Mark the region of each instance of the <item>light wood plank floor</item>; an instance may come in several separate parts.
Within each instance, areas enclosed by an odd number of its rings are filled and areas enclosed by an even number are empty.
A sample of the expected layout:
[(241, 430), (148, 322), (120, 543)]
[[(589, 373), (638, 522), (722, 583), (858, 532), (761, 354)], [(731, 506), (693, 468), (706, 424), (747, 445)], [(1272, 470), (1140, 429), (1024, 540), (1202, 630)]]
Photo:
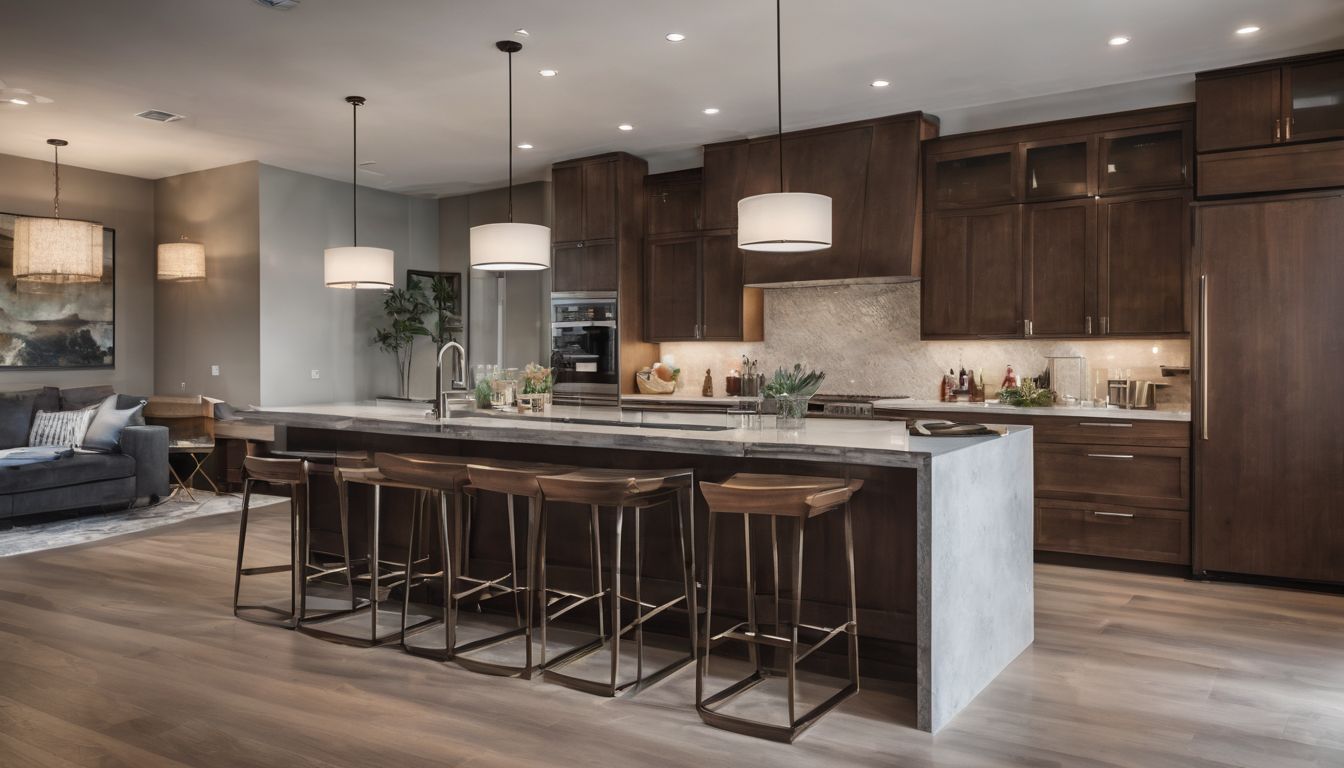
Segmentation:
[[(1245, 766), (1249, 767), (1344, 766), (1344, 597), (1048, 566), (1037, 568), (1037, 642), (937, 737), (915, 731), (909, 691), (873, 685), (822, 721), (792, 747), (757, 741), (702, 726), (690, 705), (694, 677), (689, 667), (634, 699), (606, 700), (544, 683), (489, 678), (385, 649), (356, 649), (233, 619), (228, 611), (237, 517), (228, 514), (75, 548), (0, 559), (0, 766), (397, 766), (844, 766)], [(278, 513), (258, 530), (262, 546), (282, 553)]]

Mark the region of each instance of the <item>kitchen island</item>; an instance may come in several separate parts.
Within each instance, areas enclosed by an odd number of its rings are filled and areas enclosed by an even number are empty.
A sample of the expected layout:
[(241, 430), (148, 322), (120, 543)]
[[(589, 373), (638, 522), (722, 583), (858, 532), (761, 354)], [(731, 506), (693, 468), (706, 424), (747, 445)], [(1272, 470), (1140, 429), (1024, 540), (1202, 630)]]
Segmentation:
[[(1033, 585), (1032, 433), (1029, 427), (1007, 427), (1001, 436), (912, 438), (899, 422), (813, 418), (802, 430), (777, 430), (769, 416), (759, 428), (739, 427), (722, 414), (623, 412), (619, 409), (555, 406), (540, 415), (469, 411), (436, 421), (410, 408), (353, 404), (285, 407), (245, 412), (244, 420), (277, 425), (277, 447), (293, 450), (407, 451), (540, 461), (591, 467), (690, 467), (700, 480), (722, 480), (737, 471), (858, 477), (866, 482), (854, 501), (860, 643), (864, 673), (914, 681), (918, 729), (935, 732), (946, 724), (1033, 641)], [(841, 537), (828, 529), (809, 553), (810, 583), (820, 580), (821, 586), (805, 592), (805, 611), (827, 618), (843, 607), (848, 582), (839, 570)], [(552, 551), (561, 562), (572, 553), (576, 564), (583, 564), (585, 544), (577, 534), (566, 552), (563, 532), (552, 532)], [(696, 544), (698, 572), (705, 570), (703, 507), (697, 499)], [(745, 595), (714, 604), (716, 611), (744, 611)], [(742, 584), (740, 569), (724, 568), (725, 582)], [(719, 555), (737, 551), (726, 534)]]

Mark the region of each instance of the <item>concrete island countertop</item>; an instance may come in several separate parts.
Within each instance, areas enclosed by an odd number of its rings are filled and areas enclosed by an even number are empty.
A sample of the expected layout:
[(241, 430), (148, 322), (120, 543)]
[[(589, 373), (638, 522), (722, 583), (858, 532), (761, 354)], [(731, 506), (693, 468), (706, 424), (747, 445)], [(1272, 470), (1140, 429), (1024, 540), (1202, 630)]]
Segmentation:
[[(841, 461), (878, 466), (914, 467), (926, 464), (931, 457), (947, 455), (999, 437), (910, 437), (903, 423), (882, 420), (810, 419), (801, 430), (778, 430), (771, 415), (763, 416), (760, 429), (739, 428), (727, 414), (624, 411), (618, 407), (556, 406), (541, 414), (469, 410), (435, 422), (417, 408), (356, 403), (340, 403), (272, 407), (240, 412), (244, 419), (304, 428), (343, 429), (395, 434), (436, 435), (454, 439), (508, 442), (522, 440), (553, 445), (630, 449), (744, 457), (767, 457), (819, 461)], [(1030, 429), (1023, 426), (1008, 427), (1010, 434)]]

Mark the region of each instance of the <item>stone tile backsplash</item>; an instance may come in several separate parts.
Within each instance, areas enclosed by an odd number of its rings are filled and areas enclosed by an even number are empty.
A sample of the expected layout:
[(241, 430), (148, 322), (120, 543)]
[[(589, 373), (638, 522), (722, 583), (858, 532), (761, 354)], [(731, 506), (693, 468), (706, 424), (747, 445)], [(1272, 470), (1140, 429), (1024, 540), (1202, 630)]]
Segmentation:
[[(821, 394), (894, 396), (903, 394), (918, 399), (937, 399), (940, 373), (963, 366), (982, 374), (990, 394), (997, 390), (1009, 363), (1020, 376), (1037, 375), (1047, 367), (1047, 356), (1077, 355), (1085, 358), (1085, 381), (1091, 383), (1096, 370), (1128, 371), (1135, 378), (1160, 379), (1158, 365), (1189, 366), (1191, 354), (1188, 340), (1057, 340), (921, 341), (919, 337), (920, 285), (913, 283), (769, 289), (765, 292), (765, 341), (757, 343), (727, 342), (662, 343), (661, 354), (683, 370), (681, 392), (699, 391), (707, 368), (712, 371), (716, 394), (723, 394), (725, 375), (740, 366), (742, 354), (758, 360), (767, 375), (779, 366), (799, 363), (828, 373)], [(1158, 407), (1183, 408), (1190, 402), (1188, 376), (1165, 378), (1172, 386), (1159, 389)]]

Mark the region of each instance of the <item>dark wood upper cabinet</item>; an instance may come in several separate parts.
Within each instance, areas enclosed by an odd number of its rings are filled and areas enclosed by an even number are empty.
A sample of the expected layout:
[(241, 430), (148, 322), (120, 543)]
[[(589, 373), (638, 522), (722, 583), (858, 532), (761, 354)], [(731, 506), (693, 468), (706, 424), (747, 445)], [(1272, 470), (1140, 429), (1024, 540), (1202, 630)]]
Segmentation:
[(1196, 83), (1197, 125), (1197, 149), (1200, 153), (1344, 137), (1344, 54), (1335, 51), (1198, 74)]
[(1098, 140), (1098, 193), (1105, 195), (1184, 187), (1190, 184), (1190, 162), (1191, 156), (1188, 123), (1102, 133)]
[(1093, 335), (1100, 330), (1096, 306), (1097, 246), (1096, 215), (1097, 203), (1091, 198), (1025, 205), (1023, 231), (1024, 300), (1027, 335), (1076, 337)]
[(1020, 177), (1017, 148), (1011, 144), (1005, 146), (934, 155), (930, 157), (928, 164), (929, 184), (929, 203), (934, 209), (982, 207), (1019, 202)]
[[(783, 191), (804, 191), (827, 195), (832, 199), (832, 247), (820, 251), (788, 254), (743, 253), (744, 278), (748, 284), (761, 285), (845, 279), (917, 276), (919, 267), (921, 140), (936, 135), (936, 123), (921, 112), (785, 134)], [(743, 197), (780, 191), (779, 142), (774, 136), (705, 146), (701, 227), (706, 230), (736, 229), (736, 203)]]
[(726, 341), (757, 341), (763, 338), (761, 289), (742, 287), (742, 252), (737, 248), (735, 234), (723, 234), (696, 234), (649, 238), (646, 245), (645, 277), (646, 339), (651, 342), (711, 340)]
[(1281, 109), (1281, 77), (1279, 67), (1217, 77), (1199, 78), (1196, 82), (1196, 109), (1197, 147), (1200, 152), (1266, 145), (1278, 140), (1282, 132)]
[(1344, 57), (1331, 60), (1306, 62), (1285, 66), (1284, 71), (1285, 112), (1286, 118), (1285, 141), (1305, 141), (1344, 136)]
[(583, 169), (581, 165), (555, 166), (552, 173), (552, 193), (553, 199), (552, 236), (553, 242), (572, 242), (584, 240)]
[(1092, 196), (1096, 192), (1095, 137), (1084, 136), (1065, 139), (1025, 142), (1021, 145), (1025, 189), (1023, 199), (1028, 202), (1036, 202)]
[(647, 176), (645, 182), (647, 222), (646, 231), (647, 235), (659, 235), (692, 232), (700, 230), (701, 200), (702, 190), (700, 169), (687, 170)]
[(969, 211), (944, 211), (929, 213), (926, 224), (928, 235), (921, 292), (922, 334), (924, 338), (951, 337), (1015, 337), (1023, 334), (1020, 205)]
[(1099, 201), (1098, 226), (1101, 234), (1099, 255), (1100, 273), (1099, 289), (1102, 332), (1108, 335), (1153, 336), (1186, 334), (1190, 331), (1187, 307), (1190, 248), (1190, 196), (1183, 192), (1163, 192), (1124, 197), (1104, 198)]
[(584, 240), (610, 239), (616, 237), (617, 216), (616, 181), (617, 164), (615, 160), (590, 162), (583, 165), (583, 178)]
[(697, 234), (669, 239), (648, 241), (646, 245), (645, 266), (645, 334), (648, 341), (697, 340), (700, 321), (700, 238)]
[(557, 246), (553, 249), (552, 280), (552, 292), (616, 292), (619, 285), (619, 271), (617, 259), (617, 249), (615, 243), (603, 243), (591, 244), (584, 243), (565, 246)]

